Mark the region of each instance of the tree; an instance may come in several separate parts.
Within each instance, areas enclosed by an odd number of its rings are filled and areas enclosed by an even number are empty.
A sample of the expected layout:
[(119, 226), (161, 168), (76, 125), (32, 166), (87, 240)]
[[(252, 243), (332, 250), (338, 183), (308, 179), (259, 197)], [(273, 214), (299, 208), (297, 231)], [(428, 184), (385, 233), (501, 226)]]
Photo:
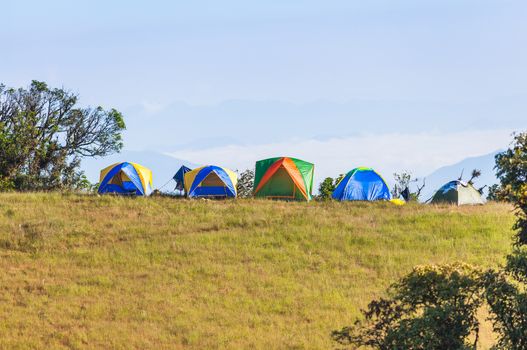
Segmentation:
[(516, 208), (517, 222), (514, 227), (517, 231), (515, 245), (518, 247), (527, 244), (527, 130), (526, 132), (513, 134), (514, 139), (509, 149), (496, 155), (496, 173), (500, 183), (499, 189), (501, 196), (508, 199), (514, 203)]
[(479, 328), (477, 312), (483, 300), (482, 272), (468, 265), (458, 263), (450, 265), (417, 267), (408, 275), (390, 288), (389, 297), (372, 301), (363, 313), (364, 320), (357, 320), (353, 326), (332, 332), (332, 339), (342, 345), (350, 345), (356, 348), (364, 346), (382, 350), (401, 349), (428, 349), (432, 350), (453, 349), (476, 349), (478, 340)]
[(499, 200), (503, 200), (515, 202), (522, 196), (521, 189), (523, 185), (527, 182), (527, 130), (526, 132), (513, 134), (514, 138), (510, 148), (503, 152), (499, 153), (495, 156), (496, 164), (495, 166), (496, 174), (500, 182), (499, 186), (495, 188), (494, 193)]
[(512, 202), (512, 198), (505, 192), (499, 184), (494, 184), (490, 186), (488, 192), (487, 196), (487, 200), (489, 201), (506, 202)]
[(403, 197), (407, 201), (418, 201), (422, 191), (424, 188), (426, 183), (424, 177), (421, 185), (417, 185), (416, 191), (412, 192), (410, 189), (412, 183), (416, 183), (420, 180), (416, 178), (414, 180), (411, 173), (407, 171), (401, 171), (403, 172), (393, 174), (395, 182), (395, 184), (391, 192), (393, 198), (398, 198)]
[(391, 192), (392, 192), (392, 197), (397, 198), (398, 198), (402, 195), (403, 191), (409, 187), (411, 180), (411, 175), (410, 173), (406, 171), (402, 171), (401, 173), (394, 173), (393, 175), (395, 180), (395, 184)]
[(253, 192), (254, 180), (255, 175), (253, 170), (248, 169), (240, 173), (239, 178), (237, 184), (237, 193), (238, 197), (243, 198), (247, 198), (252, 197)]
[(93, 108), (82, 108), (77, 106), (78, 96), (63, 89), (49, 88), (45, 82), (33, 81), (28, 88), (13, 89), (0, 85), (0, 189), (35, 190), (48, 190), (66, 188), (74, 188), (83, 181), (83, 174), (79, 170), (80, 162), (83, 157), (105, 156), (121, 150), (123, 144), (121, 134), (125, 127), (123, 117), (115, 108), (107, 111), (101, 107)]
[(527, 349), (527, 215), (527, 132), (516, 134), (510, 148), (496, 156), (496, 171), (501, 184), (493, 189), (497, 198), (512, 201), (516, 209), (517, 220), (514, 226), (515, 232), (513, 250), (511, 254), (507, 256), (506, 265), (501, 271), (488, 271), (486, 278), (486, 298), (490, 308), (494, 329), (499, 336), (496, 349)]
[(527, 229), (527, 184), (508, 184), (512, 197), (515, 202), (517, 221), (514, 226), (515, 232), (513, 252), (507, 256), (505, 267), (500, 271), (489, 271), (486, 276), (486, 299), (490, 307), (494, 330), (499, 336), (496, 349), (527, 349)]
[(318, 193), (319, 193), (318, 197), (321, 199), (325, 200), (330, 199), (333, 192), (335, 188), (334, 181), (334, 179), (330, 177), (327, 177), (320, 183)]
[(329, 177), (326, 178), (320, 183), (318, 191), (318, 199), (325, 200), (331, 199), (332, 194), (336, 187), (339, 183), (344, 177), (345, 176), (344, 174), (340, 174), (336, 179)]

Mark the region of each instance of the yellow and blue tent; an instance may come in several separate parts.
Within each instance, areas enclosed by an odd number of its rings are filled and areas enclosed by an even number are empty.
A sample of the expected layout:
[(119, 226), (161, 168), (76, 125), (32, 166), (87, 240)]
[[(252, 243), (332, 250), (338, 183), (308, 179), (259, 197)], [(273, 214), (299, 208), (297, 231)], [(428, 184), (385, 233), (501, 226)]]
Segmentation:
[(98, 191), (99, 194), (109, 193), (133, 195), (140, 195), (147, 196), (151, 194), (153, 190), (152, 175), (152, 171), (145, 167), (136, 163), (126, 162), (111, 165), (102, 170), (100, 174), (100, 183)]
[(191, 198), (210, 197), (220, 198), (235, 197), (237, 196), (237, 192), (236, 188), (237, 182), (237, 175), (231, 170), (217, 166), (211, 165), (207, 165), (188, 172), (184, 174), (184, 185), (187, 196)]

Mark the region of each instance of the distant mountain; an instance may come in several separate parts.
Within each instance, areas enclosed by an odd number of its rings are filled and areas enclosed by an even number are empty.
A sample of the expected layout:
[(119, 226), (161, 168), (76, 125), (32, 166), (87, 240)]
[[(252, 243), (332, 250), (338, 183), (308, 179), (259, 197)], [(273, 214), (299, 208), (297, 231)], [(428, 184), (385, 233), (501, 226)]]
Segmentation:
[[(151, 169), (153, 173), (154, 188), (159, 188), (169, 181), (179, 168), (183, 165), (193, 168), (197, 166), (196, 164), (180, 159), (175, 158), (155, 151), (122, 151), (121, 153), (112, 155), (107, 157), (94, 159), (94, 158), (83, 160), (81, 167), (85, 172), (89, 180), (93, 183), (99, 182), (100, 170), (111, 164), (119, 162), (126, 161), (138, 163)], [(162, 190), (171, 190), (170, 185)]]
[(473, 169), (477, 169), (481, 170), (482, 174), (479, 178), (475, 180), (475, 187), (479, 188), (485, 185), (489, 186), (498, 182), (496, 177), (494, 168), (495, 164), (495, 156), (500, 151), (481, 156), (469, 158), (455, 164), (443, 167), (438, 169), (426, 177), (426, 185), (421, 196), (421, 200), (426, 200), (432, 197), (437, 190), (444, 184), (452, 180), (458, 179), (463, 170), (463, 180), (469, 180)]
[[(131, 106), (122, 111), (126, 118), (127, 130), (122, 134), (126, 144), (155, 150), (199, 149), (232, 145), (248, 145), (287, 142), (294, 139), (315, 139), (322, 140), (334, 138), (348, 137), (358, 134), (386, 134), (400, 129), (403, 120), (404, 133), (411, 134), (430, 131), (430, 124), (422, 120), (441, 120), (441, 124), (434, 124), (434, 131), (441, 133), (449, 133), (483, 128), (487, 130), (504, 129), (522, 129), (524, 117), (519, 111), (527, 110), (527, 100), (520, 98), (506, 98), (495, 101), (471, 101), (459, 102), (408, 100), (374, 100), (354, 99), (343, 103), (323, 100), (304, 103), (270, 100), (257, 101), (251, 100), (230, 100), (208, 105), (193, 105), (182, 102), (176, 102), (157, 109), (146, 108), (143, 104)], [(494, 118), (499, 113), (500, 119)]]
[[(119, 154), (115, 154), (107, 157), (94, 159), (86, 159), (82, 162), (81, 167), (85, 172), (89, 180), (94, 183), (98, 182), (100, 170), (111, 164), (124, 161), (136, 162), (149, 168), (153, 171), (154, 188), (159, 188), (169, 181), (182, 164), (193, 169), (199, 165), (180, 159), (154, 151), (124, 151)], [(494, 169), (495, 162), (494, 158), (498, 151), (485, 155), (476, 157), (468, 158), (458, 163), (440, 168), (426, 176), (426, 185), (421, 196), (422, 200), (427, 200), (444, 184), (459, 177), (462, 171), (464, 171), (463, 179), (469, 180), (472, 169), (480, 169), (482, 172), (482, 176), (475, 181), (476, 187), (481, 187), (485, 185), (491, 185), (497, 182)], [(173, 185), (169, 184), (162, 190), (173, 190)]]

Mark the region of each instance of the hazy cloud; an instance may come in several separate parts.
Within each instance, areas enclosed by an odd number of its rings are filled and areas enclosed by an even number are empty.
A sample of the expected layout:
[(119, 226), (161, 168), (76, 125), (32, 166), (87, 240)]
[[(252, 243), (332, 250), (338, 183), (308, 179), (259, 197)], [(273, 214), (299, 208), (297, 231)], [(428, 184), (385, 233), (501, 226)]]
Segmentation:
[(242, 169), (254, 167), (254, 162), (259, 159), (282, 155), (295, 157), (316, 163), (316, 180), (318, 181), (327, 176), (335, 176), (358, 166), (370, 166), (385, 174), (386, 179), (390, 179), (393, 172), (405, 169), (411, 171), (418, 176), (424, 176), (442, 166), (455, 163), (469, 157), (486, 154), (506, 147), (510, 141), (511, 130), (468, 131), (442, 134), (438, 133), (423, 133), (409, 134), (393, 133), (380, 135), (368, 134), (354, 137), (342, 138), (334, 138), (326, 140), (304, 140), (298, 139), (285, 142), (243, 146), (234, 145), (197, 150), (187, 149), (171, 152), (170, 155), (197, 163), (222, 165), (234, 169)]

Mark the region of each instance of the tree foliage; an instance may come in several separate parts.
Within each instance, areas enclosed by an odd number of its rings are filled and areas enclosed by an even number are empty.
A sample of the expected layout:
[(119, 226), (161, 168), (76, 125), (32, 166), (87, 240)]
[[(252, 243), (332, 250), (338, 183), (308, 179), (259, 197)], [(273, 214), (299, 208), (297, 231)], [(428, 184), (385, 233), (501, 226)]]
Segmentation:
[(505, 202), (513, 201), (509, 198), (507, 198), (506, 194), (503, 192), (501, 186), (498, 184), (494, 184), (490, 186), (489, 187), (487, 197), (488, 202), (489, 201), (495, 201), (500, 202), (507, 201)]
[(510, 148), (496, 156), (496, 165), (497, 175), (500, 181), (499, 191), (502, 199), (506, 198), (515, 204), (517, 220), (514, 226), (515, 232), (513, 252), (507, 258), (505, 267), (500, 271), (492, 271), (487, 274), (487, 284), (486, 298), (491, 310), (491, 317), (495, 331), (499, 336), (495, 349), (527, 349), (527, 216), (527, 132), (516, 134)]
[(513, 134), (513, 140), (510, 147), (505, 151), (497, 154), (495, 157), (496, 164), (495, 165), (496, 174), (501, 184), (493, 186), (489, 192), (490, 199), (501, 201), (517, 202), (518, 198), (524, 195), (521, 188), (527, 181), (527, 130), (526, 132)]
[(517, 210), (516, 214), (518, 219), (514, 227), (517, 231), (516, 238), (516, 247), (527, 244), (527, 130), (526, 132), (514, 134), (514, 138), (510, 148), (496, 155), (496, 165), (495, 167), (497, 176), (500, 182), (499, 190), (499, 196), (503, 199), (507, 199), (513, 202)]
[(393, 174), (395, 182), (394, 186), (392, 190), (392, 195), (394, 198), (398, 198), (402, 195), (403, 191), (409, 187), (412, 179), (412, 177), (410, 173), (406, 171), (402, 171), (401, 173), (395, 173)]
[(45, 82), (33, 81), (28, 88), (12, 89), (0, 84), (0, 189), (37, 190), (45, 190), (77, 187), (83, 180), (79, 167), (82, 157), (104, 156), (119, 151), (122, 147), (121, 132), (126, 128), (121, 113), (114, 109), (107, 111), (100, 107), (94, 108), (77, 107), (78, 96), (63, 89), (49, 88)]
[(344, 174), (340, 174), (337, 178), (334, 179), (330, 177), (326, 177), (319, 185), (318, 194), (317, 198), (321, 200), (327, 200), (331, 199), (332, 194), (335, 189), (339, 183), (344, 177), (345, 176)]
[(493, 349), (500, 349), (523, 350), (527, 349), (527, 296), (524, 291), (525, 285), (525, 281), (520, 282), (514, 278), (514, 274), (524, 275), (526, 270), (525, 267), (525, 252), (512, 254), (508, 258), (507, 267), (502, 271), (489, 271), (486, 275), (486, 282), (485, 295), (490, 311), (490, 318), (492, 322), (494, 331), (498, 336), (497, 343)]
[(330, 177), (326, 177), (320, 184), (319, 186), (318, 193), (318, 198), (324, 200), (330, 199), (333, 192), (335, 188), (334, 179)]
[[(418, 186), (419, 179), (413, 178), (411, 172), (407, 171), (401, 171), (403, 172), (393, 174), (395, 182), (395, 184), (391, 192), (393, 198), (401, 198), (401, 197), (407, 201), (418, 201), (422, 191), (426, 185), (425, 179), (422, 180), (422, 184)], [(417, 184), (414, 191), (411, 190), (411, 186), (414, 182)]]
[(451, 265), (416, 267), (411, 273), (392, 286), (389, 292), (389, 298), (382, 298), (371, 302), (363, 313), (364, 319), (356, 321), (355, 325), (333, 332), (332, 337), (338, 343), (355, 347), (367, 346), (382, 350), (405, 349), (441, 350), (446, 349), (476, 349), (478, 340), (479, 324), (477, 317), (477, 311), (483, 300), (483, 293), (480, 271), (468, 265), (459, 263)]

